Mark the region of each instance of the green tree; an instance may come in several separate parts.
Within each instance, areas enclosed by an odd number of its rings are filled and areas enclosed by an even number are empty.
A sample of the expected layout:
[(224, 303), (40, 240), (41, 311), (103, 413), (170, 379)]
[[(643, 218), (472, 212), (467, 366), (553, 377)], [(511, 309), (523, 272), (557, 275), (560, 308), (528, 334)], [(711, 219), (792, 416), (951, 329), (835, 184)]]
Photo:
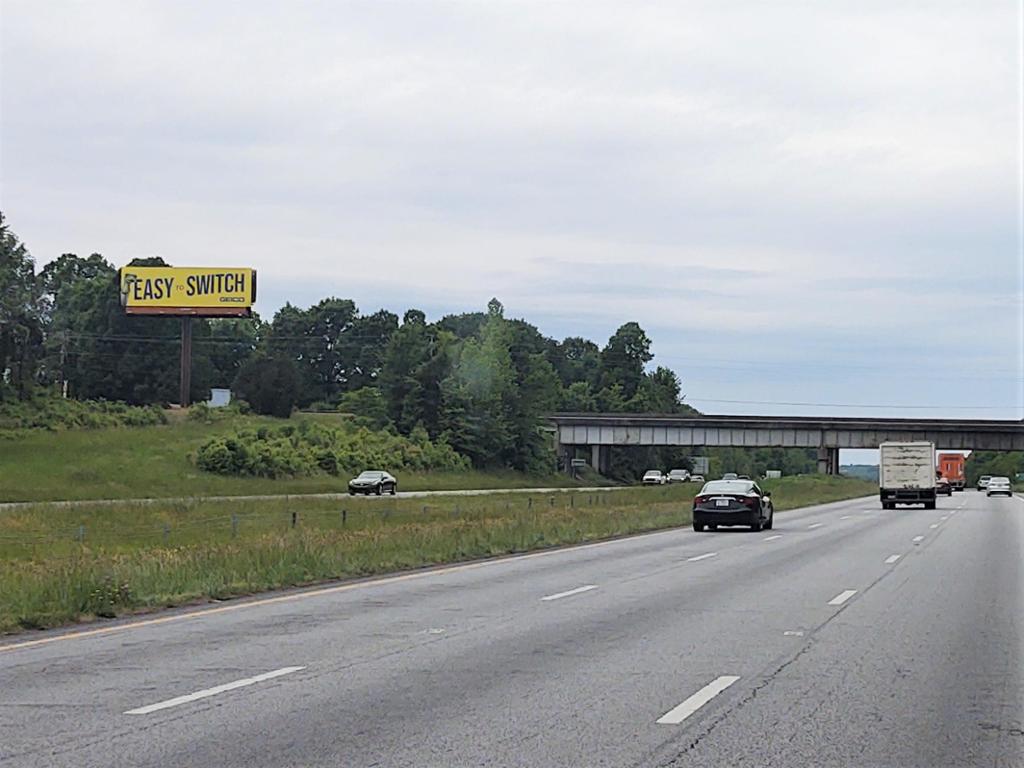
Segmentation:
[(624, 400), (628, 401), (636, 395), (644, 376), (644, 367), (653, 357), (650, 351), (650, 340), (637, 322), (630, 322), (621, 326), (611, 338), (601, 353), (601, 383), (605, 388), (617, 385), (621, 387)]
[(568, 337), (556, 346), (555, 358), (553, 362), (563, 386), (568, 387), (576, 383), (586, 383), (592, 390), (599, 386), (601, 374), (601, 351), (595, 343), (581, 337)]
[(436, 325), (427, 325), (424, 313), (412, 308), (405, 313), (402, 324), (390, 337), (386, 346), (378, 384), (384, 396), (388, 415), (400, 433), (408, 435), (418, 425), (422, 425), (432, 439), (441, 433), (442, 383), (450, 374), (452, 354), (455, 340), (453, 335)]
[(261, 357), (252, 358), (242, 366), (233, 384), (233, 389), (239, 397), (247, 401), (256, 413), (286, 418), (290, 416), (297, 402), (300, 385), (299, 377), (294, 361), (287, 357)]
[(8, 227), (2, 213), (0, 213), (0, 401), (8, 385), (17, 397), (26, 398), (31, 394), (43, 355), (44, 330), (43, 325), (43, 311), (32, 258), (26, 247)]

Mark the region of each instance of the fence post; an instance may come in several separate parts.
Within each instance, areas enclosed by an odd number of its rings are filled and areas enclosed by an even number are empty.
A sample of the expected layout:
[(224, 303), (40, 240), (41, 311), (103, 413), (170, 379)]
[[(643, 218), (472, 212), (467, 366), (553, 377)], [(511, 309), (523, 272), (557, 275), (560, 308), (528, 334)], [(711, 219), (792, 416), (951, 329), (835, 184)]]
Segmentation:
[(572, 509), (574, 506), (574, 495), (570, 494), (570, 503), (569, 505)]
[(84, 525), (78, 525), (77, 538), (80, 543), (84, 543), (85, 534), (86, 530)]
[(297, 522), (297, 512), (292, 510), (291, 515), (291, 527), (295, 529)]
[(555, 504), (555, 499), (552, 495), (550, 498), (549, 496), (549, 506), (553, 507)]
[(238, 519), (237, 515), (233, 513), (231, 516), (231, 522), (232, 538), (235, 538), (237, 536), (238, 524)]
[(341, 516), (342, 527), (347, 525), (347, 509), (343, 508)]
[(163, 540), (165, 544), (168, 543), (169, 539), (170, 528), (166, 521), (163, 525)]
[(532, 509), (533, 503), (532, 497), (528, 497), (528, 509)]

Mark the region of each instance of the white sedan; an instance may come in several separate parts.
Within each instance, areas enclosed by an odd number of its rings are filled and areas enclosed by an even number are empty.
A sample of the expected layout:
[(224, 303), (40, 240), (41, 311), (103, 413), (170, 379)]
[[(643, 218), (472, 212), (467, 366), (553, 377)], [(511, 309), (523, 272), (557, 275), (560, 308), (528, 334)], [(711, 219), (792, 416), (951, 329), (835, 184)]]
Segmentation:
[(990, 497), (997, 494), (1012, 497), (1012, 489), (1009, 477), (993, 476), (989, 481), (986, 488), (986, 495)]
[(649, 470), (644, 475), (642, 479), (642, 485), (665, 485), (666, 479), (662, 472), (658, 470)]

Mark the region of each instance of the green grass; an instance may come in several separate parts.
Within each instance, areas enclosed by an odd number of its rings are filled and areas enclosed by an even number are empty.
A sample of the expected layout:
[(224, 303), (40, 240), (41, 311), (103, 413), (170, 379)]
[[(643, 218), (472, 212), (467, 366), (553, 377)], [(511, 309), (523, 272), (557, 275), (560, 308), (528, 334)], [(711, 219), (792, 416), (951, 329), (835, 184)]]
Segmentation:
[[(688, 524), (695, 486), (683, 486), (549, 494), (490, 494), (482, 496), (403, 499), (283, 500), (99, 505), (88, 508), (30, 507), (0, 512), (0, 633), (43, 627), (214, 598), (219, 599), (266, 590), (589, 541)], [(777, 510), (875, 493), (875, 484), (841, 478), (797, 477), (770, 482)]]
[[(348, 476), (333, 477), (328, 475), (289, 479), (274, 479), (221, 476), (198, 470), (188, 457), (211, 436), (233, 433), (239, 426), (279, 425), (284, 421), (267, 417), (247, 416), (206, 423), (181, 419), (166, 425), (53, 432), (33, 431), (0, 442), (0, 501), (33, 501), (78, 499), (159, 498), (228, 495), (279, 495), (346, 491)], [(532, 487), (553, 485), (568, 486), (575, 484), (563, 475), (540, 478), (513, 472), (466, 471), (428, 474), (397, 473), (401, 490), (442, 490)], [(298, 416), (293, 419), (329, 420), (331, 416)]]

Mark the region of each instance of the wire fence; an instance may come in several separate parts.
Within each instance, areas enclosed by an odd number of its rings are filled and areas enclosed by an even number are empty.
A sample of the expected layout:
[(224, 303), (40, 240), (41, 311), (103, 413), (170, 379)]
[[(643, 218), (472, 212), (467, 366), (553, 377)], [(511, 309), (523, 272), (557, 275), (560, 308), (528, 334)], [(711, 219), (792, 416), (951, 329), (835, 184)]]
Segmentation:
[[(619, 509), (643, 503), (654, 504), (683, 501), (663, 493), (617, 494), (595, 492), (583, 494), (572, 493), (499, 499), (481, 503), (472, 499), (442, 504), (421, 503), (411, 500), (370, 500), (366, 503), (339, 504), (321, 508), (287, 505), (274, 509), (255, 509), (208, 515), (196, 515), (185, 506), (169, 507), (146, 506), (116, 510), (100, 509), (80, 518), (80, 522), (57, 523), (51, 527), (39, 519), (47, 511), (36, 511), (18, 517), (19, 526), (5, 525), (0, 516), (0, 560), (42, 556), (49, 551), (68, 552), (74, 548), (128, 550), (221, 542), (262, 534), (276, 534), (313, 529), (345, 531), (377, 530), (388, 526), (429, 522), (465, 520), (581, 509)], [(132, 520), (132, 514), (142, 515), (145, 520)]]

